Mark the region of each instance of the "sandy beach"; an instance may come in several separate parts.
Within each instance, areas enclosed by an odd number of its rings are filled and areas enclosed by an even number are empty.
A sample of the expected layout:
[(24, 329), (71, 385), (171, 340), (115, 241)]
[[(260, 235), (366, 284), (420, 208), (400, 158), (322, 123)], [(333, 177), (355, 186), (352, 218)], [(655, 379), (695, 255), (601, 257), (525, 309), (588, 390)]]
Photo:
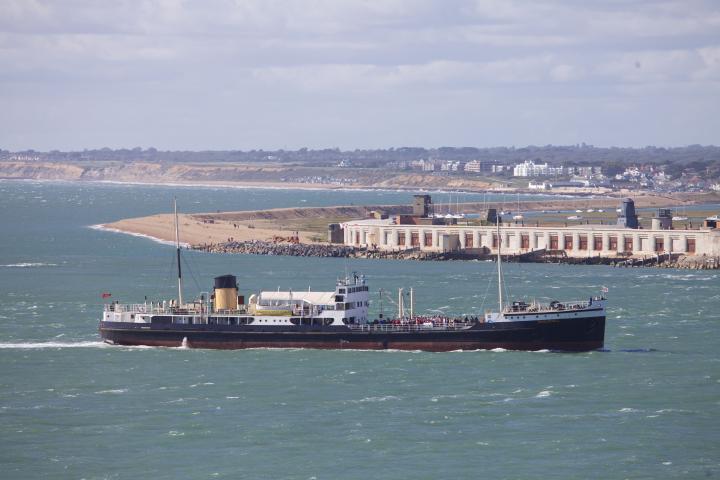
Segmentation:
[[(211, 223), (194, 215), (179, 215), (179, 219), (182, 242), (192, 245), (212, 244), (233, 241), (247, 241), (254, 240), (271, 241), (279, 236), (286, 238), (294, 234), (294, 230), (283, 230), (282, 225), (274, 224), (270, 227), (257, 222), (249, 221), (239, 221), (215, 220)], [(172, 214), (161, 214), (152, 216), (128, 219), (102, 225), (102, 227), (129, 233), (139, 234), (167, 241), (174, 241), (174, 223)], [(299, 241), (303, 243), (317, 243), (317, 232), (299, 231)]]

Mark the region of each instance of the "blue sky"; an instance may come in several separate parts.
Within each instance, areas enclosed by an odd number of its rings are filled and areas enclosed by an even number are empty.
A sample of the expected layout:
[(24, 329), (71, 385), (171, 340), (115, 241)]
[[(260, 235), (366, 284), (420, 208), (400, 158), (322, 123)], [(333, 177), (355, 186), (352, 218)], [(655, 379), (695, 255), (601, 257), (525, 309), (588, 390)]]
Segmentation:
[(720, 127), (720, 1), (595, 1), (345, 0), (209, 0), (201, 1), (1, 0), (0, 15), (0, 148), (41, 150), (139, 146), (166, 149), (384, 148), (394, 146), (512, 146), (586, 143), (602, 146), (717, 144)]

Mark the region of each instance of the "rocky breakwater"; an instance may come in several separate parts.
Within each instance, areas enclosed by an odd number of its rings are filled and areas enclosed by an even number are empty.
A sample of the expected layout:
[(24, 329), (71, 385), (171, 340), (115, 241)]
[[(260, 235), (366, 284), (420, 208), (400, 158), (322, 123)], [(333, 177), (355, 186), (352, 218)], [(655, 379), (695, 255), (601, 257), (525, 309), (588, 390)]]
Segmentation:
[(275, 255), (315, 257), (352, 257), (357, 249), (341, 245), (319, 244), (289, 243), (281, 243), (253, 240), (250, 241), (233, 241), (209, 244), (192, 245), (193, 249), (214, 253), (231, 253), (265, 255)]
[[(192, 245), (192, 249), (213, 253), (224, 253), (313, 257), (383, 259), (427, 261), (468, 260), (494, 260), (495, 256), (485, 252), (470, 253), (456, 252), (423, 252), (418, 249), (390, 250), (370, 250), (356, 247), (323, 243), (313, 244), (277, 242), (251, 240)], [(639, 258), (623, 259), (607, 257), (561, 258), (544, 255), (513, 255), (503, 256), (504, 262), (577, 264), (590, 265), (608, 265), (616, 267), (654, 267), (705, 270), (720, 269), (720, 258), (704, 256), (685, 256), (664, 254)]]
[(232, 241), (217, 243), (192, 245), (192, 249), (213, 253), (233, 253), (240, 254), (275, 255), (315, 257), (356, 258), (413, 260), (442, 260), (465, 259), (469, 257), (451, 253), (422, 252), (417, 249), (390, 251), (371, 250), (349, 246), (329, 244), (316, 244), (273, 242), (254, 240), (248, 241)]

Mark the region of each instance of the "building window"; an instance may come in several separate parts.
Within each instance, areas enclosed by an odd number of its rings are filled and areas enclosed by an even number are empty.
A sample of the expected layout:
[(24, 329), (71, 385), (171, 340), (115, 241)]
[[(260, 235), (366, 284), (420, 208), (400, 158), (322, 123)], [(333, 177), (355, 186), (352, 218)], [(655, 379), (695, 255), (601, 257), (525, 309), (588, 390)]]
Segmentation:
[(696, 251), (696, 240), (694, 239), (688, 238), (687, 241), (687, 252), (689, 253), (693, 253), (693, 255)]
[(411, 246), (415, 247), (419, 246), (419, 232), (412, 232), (411, 235)]
[(633, 251), (633, 239), (625, 236), (624, 241), (624, 252), (628, 252), (629, 253)]
[(465, 247), (468, 248), (473, 248), (473, 237), (472, 233), (465, 233)]
[(586, 235), (580, 235), (579, 238), (579, 250), (588, 250), (588, 239)]
[(564, 248), (567, 250), (571, 250), (573, 247), (573, 242), (572, 235), (565, 235), (564, 238)]
[(665, 248), (664, 243), (664, 239), (661, 237), (656, 237), (655, 240), (655, 252), (663, 252)]
[(425, 241), (426, 242), (424, 242), (426, 246), (433, 246), (432, 237), (432, 233), (425, 233), (424, 235)]
[(610, 237), (609, 238), (609, 250), (612, 251), (617, 251), (617, 237), (613, 236), (612, 236)]
[(593, 250), (598, 251), (602, 250), (602, 237), (593, 237)]
[(405, 240), (406, 240), (405, 236), (405, 232), (399, 232), (398, 235), (398, 245), (403, 246), (405, 246)]
[(521, 248), (524, 249), (529, 249), (530, 247), (530, 242), (529, 235), (525, 234), (521, 234)]
[(550, 238), (550, 250), (558, 250), (559, 246), (558, 241), (558, 236), (556, 235), (551, 235)]

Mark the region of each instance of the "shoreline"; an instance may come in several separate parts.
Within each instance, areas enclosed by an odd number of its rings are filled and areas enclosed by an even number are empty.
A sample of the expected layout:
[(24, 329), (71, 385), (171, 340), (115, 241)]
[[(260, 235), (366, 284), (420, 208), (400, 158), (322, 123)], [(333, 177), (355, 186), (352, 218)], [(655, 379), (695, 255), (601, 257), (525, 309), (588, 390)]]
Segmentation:
[[(488, 253), (480, 254), (432, 252), (422, 252), (415, 250), (379, 251), (343, 245), (325, 244), (281, 244), (257, 241), (229, 242), (211, 245), (192, 245), (191, 249), (208, 253), (258, 255), (343, 258), (387, 260), (426, 261), (485, 261), (492, 262), (496, 260), (496, 255)], [(561, 265), (602, 265), (620, 268), (640, 268), (644, 267), (669, 268), (688, 270), (720, 270), (720, 258), (710, 257), (687, 256), (678, 254), (672, 255), (648, 255), (626, 258), (590, 256), (583, 258), (559, 258), (553, 255), (542, 255), (537, 252), (526, 254), (503, 256), (503, 263), (549, 263)]]
[[(321, 185), (304, 183), (267, 181), (249, 182), (234, 182), (156, 181), (148, 182), (129, 180), (97, 180), (0, 177), (0, 182), (19, 182), (53, 184), (127, 186), (249, 190), (293, 190), (304, 191), (373, 192), (433, 194), (439, 195), (457, 193), (472, 195), (488, 194), (501, 195), (512, 195), (512, 197), (499, 200), (487, 201), (488, 204), (504, 203), (512, 207), (516, 196), (525, 197), (541, 197), (535, 200), (522, 200), (519, 204), (529, 203), (574, 201), (616, 201), (620, 199), (630, 197), (635, 200), (637, 208), (647, 208), (698, 205), (712, 203), (708, 198), (720, 204), (720, 193), (712, 192), (692, 192), (658, 193), (626, 190), (589, 192), (543, 191), (539, 192), (521, 188), (485, 188), (479, 189), (457, 188), (430, 188), (418, 186), (403, 187), (399, 186), (345, 185)], [(463, 205), (480, 203), (476, 201), (459, 203)], [(447, 205), (442, 202), (435, 205)], [(644, 202), (652, 199), (652, 202)]]
[(471, 194), (491, 193), (496, 194), (507, 194), (553, 198), (568, 198), (611, 197), (605, 193), (567, 193), (536, 192), (525, 189), (484, 189), (480, 190), (449, 188), (398, 187), (378, 187), (366, 185), (350, 186), (325, 184), (321, 187), (317, 184), (285, 182), (220, 182), (216, 183), (200, 182), (152, 182), (108, 180), (56, 179), (21, 178), (0, 177), (0, 182), (50, 183), (81, 185), (91, 184), (119, 186), (173, 187), (186, 188), (230, 189), (249, 190), (288, 190), (321, 191), (348, 191), (403, 193), (438, 194), (460, 193)]
[[(183, 248), (214, 254), (233, 254), (335, 258), (425, 261), (495, 261), (495, 255), (458, 253), (424, 252), (413, 250), (379, 251), (337, 244), (292, 242), (281, 241), (275, 242), (253, 239), (237, 240), (228, 238), (228, 241), (209, 243), (194, 243), (180, 242)], [(548, 254), (533, 254), (507, 255), (504, 261), (515, 263), (547, 263), (573, 265), (601, 265), (626, 268), (646, 267), (651, 268), (672, 268), (684, 270), (720, 270), (720, 258), (703, 256), (667, 255), (647, 255), (627, 258), (607, 257), (561, 258)], [(174, 242), (151, 235), (119, 229), (100, 224), (88, 227), (100, 231), (124, 234), (146, 239), (167, 246), (175, 246)]]
[[(106, 224), (97, 224), (86, 227), (93, 230), (112, 233), (129, 235), (130, 236), (147, 239), (160, 244), (168, 246), (175, 246), (175, 242), (170, 240), (166, 240), (147, 234), (123, 230), (107, 226)], [(180, 246), (184, 248), (191, 248), (192, 246), (188, 243), (180, 242)]]

